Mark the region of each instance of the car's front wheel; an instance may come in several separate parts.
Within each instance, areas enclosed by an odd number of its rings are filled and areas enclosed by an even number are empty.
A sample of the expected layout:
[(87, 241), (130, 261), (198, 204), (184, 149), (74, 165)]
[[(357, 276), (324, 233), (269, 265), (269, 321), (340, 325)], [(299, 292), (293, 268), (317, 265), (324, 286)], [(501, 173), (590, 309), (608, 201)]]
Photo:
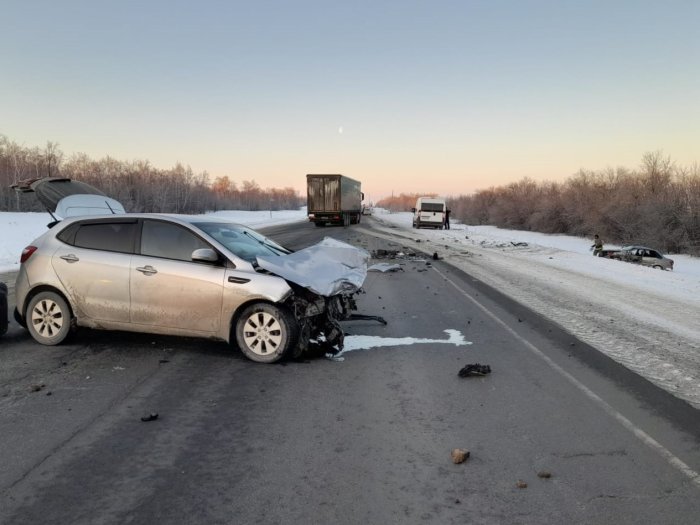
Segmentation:
[(655, 269), (663, 270), (664, 268), (660, 265), (653, 265), (652, 267)]
[(255, 303), (245, 308), (237, 320), (235, 327), (236, 342), (244, 355), (253, 361), (263, 363), (274, 363), (285, 357), (298, 343), (299, 326), (289, 311), (283, 307), (267, 303)]
[(64, 341), (70, 333), (72, 324), (72, 313), (66, 301), (56, 293), (47, 291), (39, 293), (31, 299), (27, 309), (26, 320), (27, 328), (33, 338), (41, 344), (49, 346), (57, 345)]

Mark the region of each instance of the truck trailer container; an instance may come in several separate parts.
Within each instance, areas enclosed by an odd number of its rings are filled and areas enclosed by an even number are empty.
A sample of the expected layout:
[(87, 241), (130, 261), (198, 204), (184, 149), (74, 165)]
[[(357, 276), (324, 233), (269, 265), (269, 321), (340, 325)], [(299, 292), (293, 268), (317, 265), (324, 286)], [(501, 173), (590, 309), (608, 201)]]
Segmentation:
[(359, 223), (362, 215), (362, 201), (364, 196), (361, 190), (361, 182), (339, 174), (307, 174), (307, 211), (309, 220), (317, 226), (324, 226), (329, 223), (334, 224), (341, 224), (346, 226)]

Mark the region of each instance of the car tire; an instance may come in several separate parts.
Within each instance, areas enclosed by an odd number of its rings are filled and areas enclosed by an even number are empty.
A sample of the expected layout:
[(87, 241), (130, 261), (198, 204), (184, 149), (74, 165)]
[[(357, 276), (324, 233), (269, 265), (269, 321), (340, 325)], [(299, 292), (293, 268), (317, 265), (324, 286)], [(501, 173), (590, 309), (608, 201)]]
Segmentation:
[(72, 313), (66, 301), (58, 293), (46, 291), (38, 294), (31, 299), (27, 308), (26, 317), (27, 328), (32, 337), (42, 345), (53, 346), (60, 344), (69, 336), (73, 323)]
[(665, 269), (660, 265), (653, 265), (652, 268), (661, 270)]
[(264, 363), (274, 363), (284, 358), (297, 346), (299, 334), (299, 325), (290, 312), (284, 307), (267, 303), (255, 303), (246, 307), (237, 319), (235, 327), (235, 334), (238, 347), (246, 357), (255, 362)]
[(7, 331), (8, 327), (8, 291), (7, 287), (5, 283), (0, 283), (0, 336), (4, 335)]

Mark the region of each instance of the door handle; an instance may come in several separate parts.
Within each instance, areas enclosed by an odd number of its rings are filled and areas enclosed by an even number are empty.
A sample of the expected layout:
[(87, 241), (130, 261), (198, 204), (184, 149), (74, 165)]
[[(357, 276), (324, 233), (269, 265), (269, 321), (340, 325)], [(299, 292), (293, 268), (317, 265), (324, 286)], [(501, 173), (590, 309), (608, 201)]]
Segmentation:
[(229, 276), (228, 278), (228, 282), (230, 283), (239, 284), (244, 284), (250, 282), (250, 279), (238, 277)]
[(148, 265), (144, 267), (136, 267), (135, 269), (145, 275), (152, 275), (157, 273), (156, 269), (149, 265)]
[(69, 263), (79, 262), (79, 258), (73, 254), (69, 254), (67, 255), (63, 255), (59, 257)]

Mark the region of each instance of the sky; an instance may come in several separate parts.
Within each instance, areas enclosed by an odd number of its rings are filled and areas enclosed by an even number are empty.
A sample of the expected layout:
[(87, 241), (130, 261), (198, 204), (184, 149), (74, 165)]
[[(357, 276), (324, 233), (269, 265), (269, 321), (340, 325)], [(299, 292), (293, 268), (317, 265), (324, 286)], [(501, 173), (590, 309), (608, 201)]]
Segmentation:
[(700, 32), (700, 2), (694, 0), (649, 1), (645, 0), (399, 1), (190, 1), (0, 0), (0, 134), (29, 148), (56, 141), (67, 157), (75, 153), (126, 160), (149, 160), (155, 167), (168, 168), (179, 162), (213, 178), (226, 175), (235, 181), (254, 180), (263, 188), (293, 187), (304, 193), (306, 173), (341, 173), (360, 180), (369, 199), (401, 193), (465, 194), (529, 177), (535, 180), (563, 180), (581, 169), (637, 168), (645, 152), (661, 150), (682, 167), (700, 161)]

